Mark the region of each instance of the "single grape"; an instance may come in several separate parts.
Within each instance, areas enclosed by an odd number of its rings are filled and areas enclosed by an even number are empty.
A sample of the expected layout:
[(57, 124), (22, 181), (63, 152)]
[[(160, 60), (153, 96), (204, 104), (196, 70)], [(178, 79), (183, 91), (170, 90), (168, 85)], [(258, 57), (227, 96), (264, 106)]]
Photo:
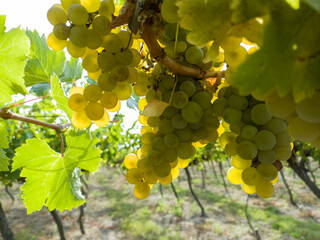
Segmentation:
[(89, 39), (88, 36), (88, 30), (86, 27), (82, 26), (73, 26), (70, 31), (70, 41), (75, 45), (79, 47), (86, 47), (87, 44)]
[(111, 71), (112, 76), (117, 79), (118, 82), (122, 82), (126, 80), (127, 79), (128, 79), (130, 73), (128, 67), (125, 66), (120, 64), (115, 65)]
[(119, 51), (121, 47), (121, 40), (118, 35), (114, 34), (115, 33), (110, 33), (103, 38), (102, 45), (105, 50), (106, 51), (108, 52), (115, 53)]
[(103, 117), (98, 120), (93, 121), (95, 125), (97, 125), (99, 127), (104, 127), (108, 125), (110, 121), (110, 117), (108, 113), (109, 112), (104, 111), (104, 113)]
[(78, 112), (82, 111), (86, 108), (87, 104), (87, 101), (83, 95), (79, 93), (77, 93), (70, 96), (70, 98), (68, 100), (68, 104), (70, 108), (71, 109), (76, 112)]
[(167, 177), (170, 173), (171, 172), (171, 168), (170, 164), (166, 162), (162, 162), (160, 165), (156, 166), (155, 165), (153, 169), (155, 173), (159, 178), (162, 178)]
[(188, 159), (195, 155), (196, 150), (194, 146), (190, 143), (186, 142), (180, 142), (179, 146), (177, 148), (177, 153), (179, 158), (184, 159)]
[(133, 168), (137, 168), (137, 163), (139, 159), (136, 154), (132, 153), (128, 154), (127, 154), (124, 159), (124, 163), (125, 167), (129, 169)]
[(233, 155), (235, 156), (232, 156), (231, 165), (236, 168), (239, 169), (245, 169), (251, 166), (252, 162), (252, 160), (246, 160), (237, 155)]
[(257, 169), (253, 167), (249, 167), (249, 168), (244, 169), (241, 175), (241, 177), (244, 183), (248, 185), (253, 186), (257, 185), (261, 180), (262, 178)]
[(118, 82), (116, 87), (117, 88), (113, 89), (113, 92), (117, 95), (119, 100), (126, 100), (131, 97), (132, 90), (131, 86), (124, 82)]
[(188, 47), (185, 53), (185, 58), (188, 63), (192, 64), (196, 64), (200, 63), (203, 59), (204, 58), (204, 54), (201, 48), (199, 48), (195, 46), (192, 46)]
[(85, 111), (81, 111), (79, 112), (75, 112), (73, 113), (71, 121), (74, 126), (75, 127), (80, 129), (84, 129), (90, 126), (92, 120), (88, 118)]
[(67, 45), (67, 41), (65, 40), (61, 40), (56, 37), (53, 32), (49, 34), (47, 39), (47, 43), (49, 47), (55, 51), (58, 51), (64, 49)]
[(63, 23), (59, 23), (55, 25), (54, 24), (53, 32), (56, 37), (60, 40), (67, 40), (69, 38), (70, 34), (70, 28), (64, 24)]
[(261, 103), (256, 105), (251, 109), (250, 115), (253, 122), (259, 125), (263, 125), (268, 123), (272, 118), (272, 116), (268, 109), (267, 109), (265, 104)]
[(191, 101), (190, 100), (184, 108), (182, 108), (181, 113), (182, 117), (189, 123), (195, 123), (200, 121), (203, 115), (203, 111), (201, 107), (198, 103)]
[(103, 74), (102, 72), (98, 79), (98, 86), (104, 91), (112, 91), (117, 85), (117, 79), (113, 77), (110, 73), (104, 72)]
[(89, 72), (96, 72), (100, 69), (98, 64), (97, 57), (92, 55), (88, 55), (83, 59), (82, 64), (83, 68)]
[(259, 196), (263, 198), (269, 198), (273, 195), (274, 191), (274, 187), (272, 183), (271, 182), (262, 180), (256, 186), (256, 191), (258, 195)]
[(86, 52), (86, 48), (84, 47), (79, 47), (74, 44), (69, 40), (68, 42), (66, 41), (65, 41), (67, 45), (67, 50), (69, 54), (73, 57), (78, 58), (84, 56), (85, 52)]
[(130, 65), (133, 60), (133, 54), (131, 50), (129, 49), (123, 51), (119, 51), (115, 53), (115, 57), (118, 63), (126, 66)]
[(107, 109), (111, 109), (115, 107), (116, 107), (117, 104), (119, 99), (118, 98), (116, 94), (112, 92), (107, 92), (105, 91), (102, 96), (100, 102), (103, 107)]
[(273, 148), (276, 144), (276, 138), (274, 134), (270, 131), (266, 130), (261, 130), (255, 135), (254, 142), (256, 146), (259, 150), (269, 150)]
[(107, 72), (111, 70), (115, 67), (117, 63), (116, 62), (115, 56), (111, 53), (107, 52), (103, 52), (99, 54), (98, 59), (98, 63), (102, 71)]
[(100, 100), (102, 96), (102, 92), (101, 88), (97, 85), (88, 85), (84, 90), (84, 96), (88, 101), (92, 102), (96, 102)]
[(83, 25), (87, 22), (88, 18), (89, 17), (88, 12), (84, 6), (80, 4), (72, 4), (68, 9), (68, 17), (71, 22), (76, 25)]
[(241, 142), (240, 142), (237, 147), (237, 152), (240, 157), (247, 160), (250, 160), (256, 157), (258, 152), (257, 147), (251, 142), (246, 140)]
[(277, 155), (275, 151), (273, 150), (265, 150), (261, 151), (261, 149), (258, 153), (258, 158), (261, 163), (271, 164), (275, 162), (277, 159)]
[(172, 97), (172, 105), (177, 108), (180, 109), (184, 108), (188, 103), (189, 102), (188, 95), (185, 93), (181, 91), (177, 91), (179, 92), (175, 92)]
[(233, 167), (229, 169), (227, 173), (227, 177), (230, 183), (237, 185), (238, 185), (243, 183), (241, 175), (243, 171), (243, 169), (238, 169)]
[(85, 110), (87, 117), (92, 120), (97, 120), (101, 119), (104, 115), (104, 111), (105, 112), (103, 107), (100, 103), (94, 102), (89, 102)]
[(49, 21), (52, 25), (60, 24), (64, 24), (66, 23), (68, 19), (66, 11), (64, 10), (60, 4), (55, 4), (48, 10), (47, 15), (47, 17)]
[(100, 0), (80, 0), (81, 4), (86, 8), (89, 13), (91, 13), (95, 12), (99, 10), (100, 6), (101, 5)]
[(257, 170), (264, 180), (269, 181), (271, 181), (275, 179), (278, 175), (278, 173), (277, 169), (274, 165), (265, 163), (261, 163), (257, 168)]

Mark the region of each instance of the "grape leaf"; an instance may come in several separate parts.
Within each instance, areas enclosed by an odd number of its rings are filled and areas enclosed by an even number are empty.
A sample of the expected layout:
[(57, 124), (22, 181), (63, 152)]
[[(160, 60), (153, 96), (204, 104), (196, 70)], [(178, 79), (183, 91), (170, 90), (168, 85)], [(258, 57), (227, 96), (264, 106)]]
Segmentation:
[(187, 41), (192, 44), (199, 46), (202, 46), (213, 39), (216, 42), (220, 42), (231, 27), (231, 13), (230, 4), (231, 0), (217, 0), (213, 1), (201, 0), (184, 0), (177, 2), (178, 8), (179, 6), (178, 14), (181, 19), (180, 23), (182, 27), (190, 31), (187, 36)]
[(9, 159), (6, 155), (5, 151), (1, 148), (9, 148), (9, 143), (7, 139), (8, 133), (6, 128), (4, 124), (0, 121), (0, 171), (9, 171), (9, 167), (8, 169), (9, 163)]
[(6, 155), (6, 153), (1, 147), (0, 150), (0, 172), (3, 171), (9, 171), (9, 167), (8, 169), (9, 163), (9, 159)]
[(31, 94), (35, 94), (37, 96), (43, 96), (47, 95), (50, 91), (51, 90), (51, 86), (49, 82), (46, 82), (42, 83), (36, 84), (31, 87), (30, 92)]
[(28, 139), (24, 145), (16, 149), (16, 154), (13, 159), (12, 172), (22, 167), (21, 176), (26, 178), (26, 182), (20, 189), (24, 191), (22, 197), (27, 210), (28, 214), (35, 211), (39, 211), (43, 205), (47, 206), (50, 211), (56, 208), (60, 211), (67, 210), (75, 208), (84, 203), (84, 198), (81, 193), (80, 172), (80, 168), (92, 172), (96, 171), (101, 160), (100, 155), (101, 151), (96, 146), (98, 139), (94, 136), (92, 140), (88, 134), (82, 134), (78, 136), (67, 135), (66, 140), (67, 147), (63, 157), (60, 153), (53, 151), (44, 140), (36, 139)]
[(60, 78), (62, 82), (70, 82), (75, 81), (81, 78), (83, 69), (82, 65), (79, 60), (80, 59), (76, 58), (71, 57), (71, 59), (65, 63), (65, 67), (63, 72), (61, 76), (58, 78)]
[(46, 38), (43, 34), (40, 38), (39, 34), (35, 29), (34, 32), (27, 30), (26, 33), (30, 40), (31, 45), (29, 59), (25, 68), (25, 81), (27, 86), (31, 86), (38, 83), (49, 82), (50, 78), (53, 73), (57, 74), (58, 76), (62, 74), (64, 68), (64, 64), (66, 59), (63, 51), (57, 51), (50, 50), (47, 44)]
[(65, 96), (63, 91), (61, 87), (61, 84), (58, 77), (54, 74), (51, 78), (51, 93), (52, 97), (56, 100), (57, 104), (57, 107), (65, 112), (70, 120), (70, 122), (72, 117), (73, 111), (69, 108), (68, 103), (68, 98)]
[(24, 75), (24, 68), (26, 64), (26, 56), (29, 51), (29, 46), (28, 39), (25, 33), (25, 31), (19, 28), (14, 28), (7, 32), (4, 32), (5, 28), (4, 25), (5, 21), (5, 17), (1, 15), (0, 22), (0, 86), (0, 105), (4, 103), (12, 101), (11, 95), (20, 93), (24, 95), (28, 92), (25, 86), (23, 77)]
[(320, 14), (309, 8), (306, 4), (302, 3), (299, 10), (294, 10), (284, 2), (279, 4), (275, 11), (271, 13), (271, 18), (269, 23), (265, 29), (261, 49), (246, 60), (231, 77), (231, 84), (239, 88), (241, 93), (246, 94), (256, 91), (260, 94), (264, 95), (268, 93), (273, 87), (277, 87), (279, 93), (282, 97), (291, 91), (297, 102), (305, 97), (312, 95), (315, 89), (320, 87), (320, 83), (319, 79), (320, 73)]
[(230, 7), (233, 10), (231, 18), (232, 23), (242, 23), (248, 20), (258, 17), (262, 16), (268, 13), (269, 7), (269, 5), (274, 1), (266, 0), (232, 0)]
[(169, 106), (169, 104), (165, 102), (155, 99), (153, 100), (145, 106), (144, 111), (143, 109), (142, 115), (154, 117), (158, 117), (161, 116), (161, 115), (165, 109), (165, 108)]
[(318, 0), (302, 0), (305, 2), (311, 7), (317, 11), (320, 12), (320, 1)]

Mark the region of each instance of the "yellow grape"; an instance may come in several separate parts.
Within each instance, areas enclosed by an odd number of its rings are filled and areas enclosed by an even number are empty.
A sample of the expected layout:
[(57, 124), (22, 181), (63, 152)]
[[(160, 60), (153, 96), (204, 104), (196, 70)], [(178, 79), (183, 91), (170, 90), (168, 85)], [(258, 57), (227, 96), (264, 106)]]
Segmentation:
[(98, 81), (98, 79), (101, 74), (101, 70), (99, 69), (98, 71), (94, 72), (88, 72), (88, 76), (93, 80)]
[(108, 17), (109, 19), (111, 18), (111, 14), (113, 14), (115, 10), (115, 8), (113, 0), (102, 0), (101, 3), (101, 5), (98, 11), (99, 11), (100, 15), (102, 15)]
[(171, 174), (167, 175), (169, 176), (163, 177), (159, 177), (159, 180), (160, 184), (165, 185), (169, 185), (172, 181), (173, 179)]
[(249, 168), (244, 169), (241, 175), (242, 181), (246, 184), (251, 186), (255, 186), (262, 178), (257, 169), (253, 167), (249, 167)]
[(74, 87), (70, 90), (69, 94), (69, 98), (70, 97), (74, 94), (78, 93), (83, 95), (84, 89), (85, 88), (79, 87)]
[(175, 167), (171, 169), (172, 180), (176, 179), (177, 178), (178, 178), (180, 171), (178, 167)]
[(134, 188), (134, 192), (135, 196), (139, 199), (144, 199), (148, 197), (150, 193), (150, 187), (147, 183), (143, 182), (139, 183), (137, 183)]
[[(179, 161), (178, 158), (173, 162), (169, 162), (170, 165), (172, 169), (178, 167), (179, 169), (178, 164)], [(188, 160), (181, 160), (185, 162)], [(183, 164), (182, 166), (184, 166)], [(189, 165), (189, 162), (188, 163)]]
[(148, 85), (142, 82), (136, 82), (136, 83), (133, 88), (133, 90), (136, 95), (142, 97), (140, 96), (144, 96), (148, 93), (149, 89)]
[(65, 48), (67, 45), (67, 41), (65, 40), (61, 40), (56, 37), (53, 32), (49, 34), (47, 39), (47, 43), (49, 47), (55, 51), (61, 50)]
[(116, 88), (117, 84), (117, 80), (109, 73), (107, 72), (103, 72), (98, 78), (98, 86), (104, 91), (111, 91)]
[(116, 112), (121, 108), (121, 104), (120, 99), (117, 104), (114, 108), (110, 109), (105, 109), (109, 112)]
[(118, 105), (118, 100), (119, 100), (116, 94), (112, 92), (104, 92), (100, 101), (101, 105), (105, 108), (107, 109), (111, 109), (115, 107), (116, 107), (117, 103)]
[(90, 102), (87, 106), (85, 110), (87, 117), (92, 120), (97, 121), (95, 120), (100, 120), (104, 115), (104, 109), (100, 103), (93, 102), (95, 103)]
[(144, 97), (140, 99), (138, 103), (138, 106), (139, 110), (143, 111), (145, 107), (148, 103), (146, 99), (146, 97)]
[(236, 48), (225, 52), (225, 57), (227, 64), (231, 66), (232, 68), (236, 68), (247, 58), (248, 54), (246, 50), (246, 49), (241, 46), (239, 46)]
[(231, 183), (236, 185), (241, 184), (243, 183), (241, 175), (243, 171), (242, 169), (238, 169), (233, 167), (229, 169), (227, 173), (227, 177), (230, 183)]
[(81, 57), (85, 54), (86, 50), (87, 49), (83, 47), (79, 47), (75, 45), (70, 41), (69, 40), (66, 44), (67, 46), (67, 50), (69, 54), (73, 57), (77, 58)]
[(279, 175), (277, 175), (277, 176), (274, 180), (270, 181), (273, 185), (274, 184), (278, 181), (279, 177)]
[(67, 11), (72, 4), (79, 4), (80, 2), (80, 0), (61, 0), (61, 4), (66, 11)]
[(95, 12), (99, 10), (100, 6), (101, 5), (100, 0), (80, 0), (81, 4), (86, 8), (89, 13), (91, 13)]
[(256, 191), (258, 195), (259, 196), (263, 198), (269, 198), (273, 195), (274, 191), (274, 187), (272, 183), (268, 181), (262, 180), (256, 186)]
[(104, 110), (104, 114), (102, 118), (98, 120), (94, 121), (94, 124), (98, 126), (99, 127), (104, 127), (108, 125), (110, 121), (110, 117), (108, 113), (105, 111)]
[(140, 183), (142, 182), (143, 174), (139, 169), (135, 168), (132, 168), (127, 171), (126, 176), (127, 181), (131, 184), (135, 184)]
[[(136, 163), (138, 169), (143, 172), (145, 173), (148, 172), (152, 171), (153, 167), (147, 160), (144, 156), (143, 158), (140, 158), (137, 163), (137, 165)], [(136, 154), (138, 155), (138, 153)], [(140, 156), (136, 156), (138, 157)]]
[(80, 111), (82, 112), (74, 112), (72, 116), (72, 120), (71, 120), (73, 125), (77, 128), (81, 129), (85, 129), (85, 128), (89, 127), (92, 121), (92, 120), (89, 119), (86, 114), (85, 111)]
[(137, 164), (138, 160), (139, 160), (137, 155), (133, 153), (129, 153), (131, 154), (126, 155), (124, 159), (124, 163), (125, 167), (129, 169), (133, 168), (137, 168)]
[(126, 100), (131, 97), (132, 90), (131, 86), (125, 82), (118, 82), (116, 88), (112, 90), (114, 91), (113, 92), (118, 96), (119, 100)]
[(47, 17), (49, 21), (52, 25), (55, 25), (60, 23), (65, 24), (67, 21), (68, 20), (66, 11), (63, 9), (62, 5), (58, 4), (54, 4), (48, 11), (47, 13)]
[(152, 184), (156, 183), (159, 179), (157, 175), (155, 174), (153, 170), (151, 170), (147, 172), (144, 175), (144, 179), (147, 183)]
[(241, 169), (245, 169), (251, 166), (252, 162), (252, 160), (246, 160), (237, 155), (233, 155), (235, 156), (232, 156), (231, 165), (236, 168)]
[(142, 135), (147, 132), (149, 132), (154, 133), (154, 131), (152, 127), (148, 126), (143, 126), (141, 129), (141, 135)]
[(89, 55), (87, 56), (83, 59), (82, 64), (83, 68), (89, 72), (96, 72), (100, 69), (97, 61), (97, 57), (96, 57), (92, 55)]
[(88, 102), (87, 101), (82, 94), (78, 93), (71, 95), (69, 99), (68, 100), (68, 104), (70, 108), (71, 109), (76, 112), (79, 112), (85, 110), (86, 107)]
[(190, 161), (189, 159), (184, 159), (178, 158), (178, 162), (177, 165), (178, 167), (183, 169), (184, 168), (185, 168), (189, 165)]
[(166, 177), (170, 174), (171, 170), (171, 168), (170, 164), (166, 162), (162, 162), (160, 165), (156, 166), (154, 166), (154, 171), (156, 175), (160, 178), (162, 178)]
[(244, 183), (242, 183), (241, 186), (244, 192), (248, 194), (252, 194), (256, 193), (256, 188), (255, 186), (251, 186)]
[(147, 126), (148, 124), (147, 120), (148, 122), (148, 116), (143, 115), (139, 115), (139, 116), (138, 120), (140, 124)]
[(84, 90), (84, 96), (88, 101), (92, 102), (96, 102), (100, 100), (102, 96), (102, 91), (100, 87), (96, 85), (88, 85)]

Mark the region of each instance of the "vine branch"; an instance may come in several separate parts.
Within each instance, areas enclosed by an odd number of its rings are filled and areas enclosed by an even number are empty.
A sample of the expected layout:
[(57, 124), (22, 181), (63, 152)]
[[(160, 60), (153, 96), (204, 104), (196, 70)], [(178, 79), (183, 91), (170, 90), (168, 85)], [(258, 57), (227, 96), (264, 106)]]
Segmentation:
[(5, 120), (11, 119), (29, 123), (45, 127), (50, 128), (54, 130), (58, 133), (61, 133), (63, 130), (71, 125), (70, 123), (64, 124), (55, 124), (49, 123), (35, 119), (17, 114), (12, 112), (6, 108), (1, 108), (0, 111), (0, 118), (4, 119)]

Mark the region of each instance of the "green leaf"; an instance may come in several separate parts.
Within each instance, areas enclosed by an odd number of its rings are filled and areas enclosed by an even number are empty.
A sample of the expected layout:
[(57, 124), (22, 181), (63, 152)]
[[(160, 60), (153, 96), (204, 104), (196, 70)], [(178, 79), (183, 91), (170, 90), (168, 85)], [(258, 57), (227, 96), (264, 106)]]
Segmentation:
[(293, 97), (298, 101), (307, 96), (312, 95), (316, 88), (320, 88), (320, 83), (319, 79), (320, 73), (320, 59), (319, 55), (320, 51), (320, 15), (302, 3), (299, 10), (294, 10), (283, 1), (271, 15), (271, 19), (264, 32), (263, 43), (260, 50), (248, 58), (243, 64), (239, 66), (238, 70), (231, 78), (231, 84), (239, 88), (240, 92), (244, 94), (248, 94), (254, 91), (262, 95), (266, 94), (275, 86), (282, 97), (292, 91)]
[(187, 36), (187, 39), (189, 43), (199, 46), (203, 46), (208, 42), (212, 40), (216, 42), (220, 42), (223, 38), (232, 25), (230, 20), (232, 12), (230, 8), (230, 4), (231, 0), (217, 0), (213, 1), (201, 0), (185, 0), (177, 2), (178, 8), (179, 6), (178, 14), (181, 19), (180, 23), (182, 27), (190, 31)]
[(1, 15), (0, 22), (0, 86), (0, 105), (4, 103), (12, 101), (11, 95), (20, 93), (24, 95), (28, 92), (25, 86), (23, 77), (24, 75), (24, 68), (26, 64), (26, 56), (29, 51), (29, 42), (24, 30), (17, 28), (12, 29), (8, 32), (4, 32), (5, 28), (4, 25), (5, 21), (5, 17)]
[(232, 0), (230, 7), (233, 10), (231, 18), (232, 23), (242, 23), (246, 21), (254, 18), (263, 16), (269, 12), (269, 5), (271, 5), (273, 1), (267, 0)]
[(51, 90), (51, 86), (49, 82), (44, 82), (46, 83), (41, 83), (33, 85), (30, 90), (31, 95), (32, 94), (35, 94), (37, 96), (43, 96), (47, 95), (50, 91)]
[(16, 155), (13, 159), (13, 171), (19, 168), (23, 168), (21, 172), (21, 176), (26, 178), (26, 182), (20, 189), (24, 191), (22, 197), (27, 210), (28, 214), (35, 211), (39, 211), (43, 205), (47, 206), (49, 210), (58, 209), (59, 211), (68, 210), (75, 208), (84, 203), (84, 198), (81, 193), (80, 172), (80, 168), (92, 172), (96, 171), (101, 160), (100, 155), (101, 151), (96, 146), (98, 140), (95, 136), (92, 140), (88, 134), (83, 134), (79, 136), (67, 136), (66, 141), (67, 147), (63, 157), (58, 153), (51, 149), (45, 141), (38, 139), (28, 139), (24, 145), (16, 149)]
[(39, 34), (35, 29), (34, 32), (27, 30), (26, 33), (30, 40), (31, 44), (29, 59), (25, 68), (25, 81), (27, 86), (31, 86), (36, 84), (45, 82), (49, 82), (50, 78), (53, 73), (57, 74), (58, 76), (62, 74), (64, 66), (66, 60), (65, 55), (63, 51), (57, 51), (50, 50), (47, 44), (46, 38), (43, 34), (40, 38)]
[(300, 0), (285, 0), (292, 8), (297, 9), (299, 8), (300, 4)]
[(78, 58), (75, 58), (71, 57), (71, 59), (65, 63), (65, 67), (63, 72), (60, 78), (62, 82), (72, 82), (77, 80), (81, 78), (83, 69), (82, 65)]
[(311, 7), (317, 11), (320, 12), (320, 1), (318, 0), (302, 0), (309, 5)]
[(0, 148), (0, 172), (3, 171), (9, 171), (9, 167), (8, 169), (9, 163), (9, 159), (6, 155), (5, 151), (4, 150)]
[(73, 111), (69, 108), (68, 103), (68, 98), (65, 96), (63, 91), (61, 87), (61, 84), (58, 77), (54, 74), (51, 78), (51, 93), (52, 97), (56, 100), (57, 104), (57, 107), (65, 112), (70, 120), (70, 122), (72, 117)]
[(1, 148), (9, 148), (9, 143), (7, 138), (8, 134), (7, 130), (4, 124), (0, 121), (0, 172), (3, 171), (9, 171), (9, 167), (8, 169), (9, 163), (9, 159), (6, 155), (5, 151)]

